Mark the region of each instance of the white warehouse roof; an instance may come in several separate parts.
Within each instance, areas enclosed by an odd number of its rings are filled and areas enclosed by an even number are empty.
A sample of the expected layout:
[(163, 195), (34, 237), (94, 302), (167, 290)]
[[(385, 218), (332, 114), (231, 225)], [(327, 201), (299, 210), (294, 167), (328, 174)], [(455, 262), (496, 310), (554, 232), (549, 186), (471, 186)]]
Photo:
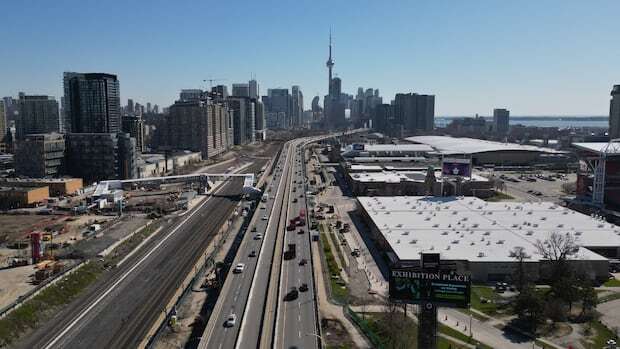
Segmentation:
[(423, 144), (364, 144), (364, 151), (371, 152), (426, 152), (433, 151), (433, 148), (431, 146)]
[[(515, 262), (514, 258), (510, 256), (510, 251), (519, 246), (525, 248), (526, 253), (531, 257), (528, 261), (539, 261), (541, 258), (535, 246), (538, 240), (545, 241), (554, 232), (574, 234), (579, 246), (592, 247), (620, 247), (620, 227), (548, 202), (527, 203), (505, 202), (487, 202), (474, 197), (445, 197), (400, 196), (396, 197), (358, 197), (358, 200), (400, 260), (417, 260), (421, 252), (432, 252), (441, 253), (443, 259), (483, 262)], [(606, 260), (601, 256), (583, 247), (571, 258), (583, 260)]]
[(560, 153), (549, 148), (526, 145), (522, 145), (514, 143), (504, 143), (463, 137), (459, 138), (444, 136), (413, 136), (405, 139), (408, 141), (415, 143), (428, 145), (433, 148), (438, 152), (444, 154), (469, 154), (485, 152), (506, 151), (525, 151), (551, 153)]

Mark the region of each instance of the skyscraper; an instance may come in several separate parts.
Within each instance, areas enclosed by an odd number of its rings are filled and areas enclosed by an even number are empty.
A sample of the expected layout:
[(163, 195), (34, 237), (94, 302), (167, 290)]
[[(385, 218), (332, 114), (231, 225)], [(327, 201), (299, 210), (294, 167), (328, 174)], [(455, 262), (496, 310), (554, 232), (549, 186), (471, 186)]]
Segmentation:
[(211, 88), (211, 92), (222, 98), (227, 98), (229, 95), (228, 90), (226, 85), (218, 85)]
[(288, 89), (276, 88), (278, 89), (268, 89), (268, 95), (262, 99), (265, 105), (266, 114), (278, 115), (279, 127), (284, 128), (289, 128), (291, 125), (291, 109), (292, 99)]
[(609, 135), (610, 139), (616, 139), (620, 138), (620, 85), (614, 85), (611, 94), (610, 106), (609, 119)]
[(126, 112), (131, 115), (133, 115), (135, 110), (134, 107), (134, 103), (133, 99), (128, 99), (127, 104)]
[(498, 134), (504, 135), (504, 134), (508, 133), (509, 127), (509, 111), (506, 109), (497, 108), (493, 110), (493, 130)]
[(299, 86), (295, 85), (291, 89), (291, 113), (290, 111), (291, 118), (291, 122), (292, 126), (302, 126), (303, 106), (303, 95), (301, 91)]
[(248, 97), (234, 96), (230, 96), (227, 100), (229, 108), (232, 112), (233, 118), (233, 133), (234, 131), (233, 139), (235, 145), (241, 145), (255, 142), (256, 138), (255, 129), (255, 117), (256, 113), (254, 100)]
[(249, 84), (247, 83), (236, 83), (232, 85), (232, 96), (239, 97), (250, 97), (250, 91)]
[(146, 108), (146, 112), (147, 114), (151, 114), (152, 112), (152, 107), (150, 102), (147, 102)]
[(6, 134), (7, 126), (7, 121), (5, 105), (3, 100), (0, 100), (0, 149), (4, 149), (4, 139)]
[(254, 79), (253, 79), (248, 82), (249, 87), (249, 97), (252, 98), (259, 100), (258, 99), (260, 94), (258, 82)]
[(331, 32), (330, 30), (329, 45), (329, 57), (326, 63), (328, 70), (328, 94), (324, 99), (324, 107), (326, 118), (326, 126), (330, 129), (338, 129), (346, 126), (345, 111), (345, 105), (341, 91), (341, 78), (333, 78), (333, 71), (334, 61), (332, 57), (332, 41)]
[(26, 95), (20, 92), (18, 103), (19, 114), (16, 120), (16, 133), (17, 139), (22, 139), (29, 134), (41, 134), (45, 133), (58, 132), (60, 125), (58, 103), (53, 97), (41, 95)]
[(66, 115), (65, 128), (65, 133), (117, 133), (121, 131), (120, 94), (119, 87), (119, 82), (116, 75), (101, 73), (84, 73), (64, 72), (65, 111)]
[(394, 118), (396, 123), (400, 125), (406, 130), (410, 132), (429, 131), (433, 130), (434, 126), (434, 107), (435, 97), (432, 95), (419, 95), (415, 93), (399, 93), (395, 95), (394, 106)]

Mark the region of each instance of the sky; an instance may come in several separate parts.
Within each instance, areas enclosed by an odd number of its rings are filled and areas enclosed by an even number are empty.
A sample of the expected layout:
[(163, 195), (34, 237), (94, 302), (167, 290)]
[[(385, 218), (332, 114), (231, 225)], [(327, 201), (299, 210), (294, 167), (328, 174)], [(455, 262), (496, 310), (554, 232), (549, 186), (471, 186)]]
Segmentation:
[(0, 19), (3, 46), (0, 50), (0, 96), (16, 96), (18, 92), (62, 96), (62, 71), (117, 73), (120, 83), (122, 104), (129, 97), (143, 104), (150, 102), (164, 106), (172, 104), (182, 88), (206, 88), (210, 84), (203, 79), (217, 78), (222, 85), (248, 81), (254, 73), (264, 95), (271, 88), (301, 85), (307, 109), (313, 96), (327, 94), (327, 67), (329, 29), (333, 30), (335, 73), (342, 79), (344, 92), (355, 94), (358, 87), (378, 88), (386, 104), (399, 92), (414, 92), (436, 95), (436, 115), (489, 115), (495, 107), (507, 107), (513, 115), (608, 115), (610, 92), (614, 83), (620, 84), (620, 46), (618, 42), (618, 17), (620, 1), (536, 0), (510, 1), (485, 0), (477, 1), (419, 1), (269, 0), (253, 1), (75, 0), (39, 1), (3, 1)]

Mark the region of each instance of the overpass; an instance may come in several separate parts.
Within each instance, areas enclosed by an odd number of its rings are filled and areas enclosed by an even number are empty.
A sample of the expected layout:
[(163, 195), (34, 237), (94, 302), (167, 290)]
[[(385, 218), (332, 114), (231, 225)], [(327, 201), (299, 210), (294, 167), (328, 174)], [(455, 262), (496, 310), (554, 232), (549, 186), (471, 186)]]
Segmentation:
[(250, 194), (260, 192), (260, 190), (254, 187), (255, 178), (254, 173), (248, 173), (244, 174), (236, 173), (194, 173), (194, 174), (154, 177), (134, 179), (116, 180), (108, 180), (99, 182), (96, 186), (93, 196), (100, 196), (106, 194), (112, 189), (123, 189), (123, 185), (140, 184), (158, 184), (156, 185), (175, 183), (184, 183), (197, 182), (202, 184), (208, 189), (212, 187), (214, 182), (221, 181), (231, 178), (240, 177), (244, 178), (243, 191), (244, 194)]

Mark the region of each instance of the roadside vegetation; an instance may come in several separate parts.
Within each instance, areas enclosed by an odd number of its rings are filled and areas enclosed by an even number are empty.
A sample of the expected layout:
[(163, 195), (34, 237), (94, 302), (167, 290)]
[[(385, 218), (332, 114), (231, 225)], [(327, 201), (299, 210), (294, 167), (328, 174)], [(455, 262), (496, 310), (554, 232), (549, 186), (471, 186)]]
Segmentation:
[(510, 200), (514, 199), (515, 198), (510, 195), (499, 191), (495, 191), (495, 194), (492, 196), (483, 200), (491, 202), (496, 202)]
[(32, 298), (26, 301), (16, 309), (0, 320), (0, 347), (5, 347), (17, 340), (20, 336), (29, 331), (36, 328), (39, 324), (52, 318), (64, 305), (68, 304), (79, 296), (81, 292), (96, 282), (100, 275), (107, 269), (119, 261), (155, 230), (152, 224), (138, 232), (118, 246), (105, 258), (86, 261), (84, 265), (78, 269), (65, 276), (54, 284), (49, 286)]
[(328, 241), (327, 242), (328, 237), (323, 224), (320, 227), (320, 239), (328, 269), (330, 285), (331, 295), (335, 301), (341, 304), (345, 304), (348, 299), (348, 289), (340, 275), (340, 270), (334, 256)]

